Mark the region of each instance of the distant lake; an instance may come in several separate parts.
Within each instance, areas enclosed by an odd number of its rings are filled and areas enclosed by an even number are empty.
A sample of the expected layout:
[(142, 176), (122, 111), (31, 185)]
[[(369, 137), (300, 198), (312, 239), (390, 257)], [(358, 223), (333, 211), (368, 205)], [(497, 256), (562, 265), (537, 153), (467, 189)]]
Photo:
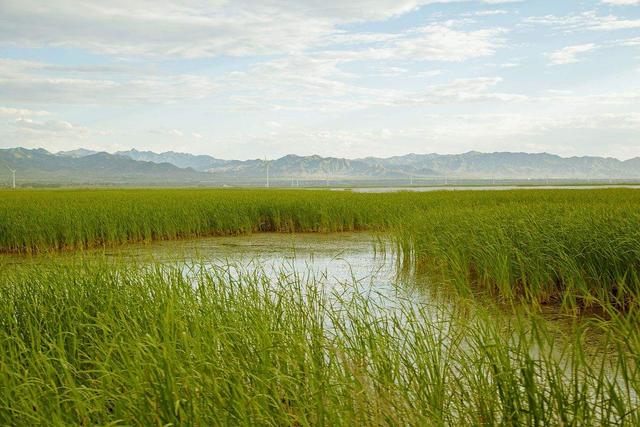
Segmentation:
[(414, 192), (449, 191), (478, 191), (501, 190), (538, 190), (545, 189), (549, 190), (560, 189), (573, 189), (580, 190), (614, 188), (621, 188), (640, 189), (640, 185), (618, 185), (613, 184), (609, 185), (552, 185), (546, 186), (534, 185), (530, 186), (524, 185), (519, 186), (513, 185), (503, 186), (499, 185), (493, 186), (435, 186), (413, 187), (364, 187), (342, 188), (331, 188), (332, 191), (349, 191), (363, 193), (381, 193), (407, 191)]

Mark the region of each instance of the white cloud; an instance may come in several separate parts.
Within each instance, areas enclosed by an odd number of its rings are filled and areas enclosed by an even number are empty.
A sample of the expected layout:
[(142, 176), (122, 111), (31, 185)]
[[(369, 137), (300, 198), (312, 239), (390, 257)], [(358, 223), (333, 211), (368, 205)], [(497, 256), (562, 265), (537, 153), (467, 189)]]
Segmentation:
[(89, 135), (89, 129), (85, 127), (74, 125), (66, 121), (55, 120), (43, 121), (37, 121), (27, 118), (19, 118), (12, 123), (12, 126), (17, 129), (18, 133), (22, 138), (31, 139), (67, 138), (81, 138)]
[[(505, 102), (522, 101), (528, 97), (518, 94), (494, 91), (491, 89), (503, 80), (499, 77), (485, 77), (466, 79), (456, 79), (448, 83), (431, 85), (424, 89), (403, 90), (387, 88), (382, 89), (360, 86), (350, 81), (352, 76), (339, 70), (338, 65), (352, 58), (326, 56), (314, 59), (307, 57), (289, 57), (260, 64), (254, 67), (247, 73), (235, 73), (224, 85), (234, 94), (239, 87), (246, 91), (242, 96), (234, 95), (230, 98), (231, 105), (240, 110), (286, 110), (336, 112), (384, 106), (420, 106), (458, 103), (462, 104), (493, 101)], [(443, 74), (441, 70), (427, 70), (420, 73), (420, 77), (426, 83)]]
[(393, 60), (459, 62), (476, 58), (491, 56), (506, 43), (503, 37), (508, 31), (502, 28), (494, 28), (466, 31), (460, 28), (461, 21), (445, 21), (439, 23), (408, 29), (402, 32), (394, 33), (361, 33), (339, 34), (329, 39), (333, 43), (341, 42), (348, 44), (367, 44), (366, 48), (313, 52), (314, 58), (319, 55), (323, 57), (332, 56), (340, 62), (373, 60), (386, 61)]
[(492, 10), (483, 10), (472, 12), (468, 12), (463, 14), (463, 16), (478, 16), (482, 17), (486, 16), (490, 16), (505, 15), (509, 13), (507, 10), (501, 9), (496, 9)]
[(183, 130), (172, 128), (174, 129), (159, 128), (161, 129), (152, 129), (148, 131), (153, 134), (158, 135), (165, 137), (170, 137), (170, 139), (182, 139), (186, 138), (187, 139), (191, 138), (197, 140), (203, 139), (203, 135), (199, 133), (195, 132), (188, 132)]
[(219, 0), (208, 1), (186, 0), (181, 2), (144, 0), (138, 1), (115, 0), (99, 3), (76, 0), (53, 0), (46, 2), (35, 0), (4, 0), (0, 5), (0, 43), (25, 46), (53, 46), (82, 49), (111, 55), (196, 58), (224, 55), (240, 56), (300, 52), (320, 42), (323, 38), (335, 32), (338, 25), (367, 20), (381, 20), (406, 13), (427, 4), (454, 2), (459, 0), (286, 0), (278, 1), (246, 0), (231, 1)]
[(21, 119), (23, 118), (15, 120), (15, 125), (21, 128), (26, 129), (30, 129), (38, 131), (63, 132), (67, 132), (76, 129), (71, 123), (64, 121), (55, 121), (39, 122), (29, 119)]
[(640, 0), (601, 0), (602, 3), (619, 6), (626, 5), (640, 5)]
[(47, 116), (51, 114), (51, 113), (47, 111), (26, 109), (20, 108), (0, 107), (0, 116), (17, 116), (24, 117), (43, 116)]
[(497, 101), (503, 102), (520, 102), (528, 100), (527, 96), (519, 94), (496, 92), (491, 89), (503, 80), (499, 77), (479, 77), (481, 78), (461, 79), (457, 79), (449, 83), (431, 86), (421, 93), (399, 94), (394, 101), (395, 104), (432, 105), (455, 103), (471, 103)]
[(17, 43), (24, 46), (46, 46), (75, 47), (106, 54), (133, 56), (142, 55), (192, 58), (225, 54), (234, 55), (265, 54), (299, 50), (332, 29), (332, 21), (325, 17), (304, 17), (287, 10), (285, 6), (277, 7), (249, 1), (239, 7), (233, 2), (166, 2), (140, 1), (134, 2), (119, 0), (99, 4), (76, 0), (43, 2), (25, 0), (11, 1), (2, 1), (0, 12), (0, 41), (7, 43)]
[(447, 61), (459, 62), (474, 58), (484, 57), (493, 55), (498, 48), (503, 45), (503, 40), (499, 37), (506, 31), (502, 29), (486, 29), (474, 31), (460, 31), (453, 28), (449, 25), (436, 24), (417, 29), (399, 40), (392, 42), (390, 47), (381, 49), (379, 53), (382, 57), (399, 58), (416, 60)]
[[(506, 31), (498, 28), (468, 31), (457, 28), (458, 23), (450, 21), (406, 30), (401, 32), (368, 37), (372, 34), (351, 34), (351, 40), (359, 43), (366, 39), (366, 48), (352, 47), (348, 49), (320, 50), (290, 55), (252, 65), (247, 71), (231, 73), (215, 83), (228, 95), (228, 106), (242, 111), (253, 110), (344, 111), (376, 106), (397, 104), (396, 99), (406, 98), (417, 104), (419, 98), (425, 99), (423, 91), (396, 90), (388, 88), (375, 88), (364, 85), (359, 81), (363, 74), (344, 71), (354, 65), (365, 64), (369, 75), (388, 78), (401, 76), (405, 79), (412, 79), (414, 85), (418, 82), (428, 83), (438, 76), (443, 75), (443, 70), (430, 68), (430, 62), (461, 62), (472, 59), (491, 56), (506, 43), (502, 38)], [(467, 99), (477, 100), (477, 96), (453, 96), (449, 102), (463, 102)], [(390, 65), (398, 63), (413, 64), (402, 67)], [(446, 102), (442, 96), (437, 102)]]
[(634, 38), (627, 39), (619, 41), (617, 42), (623, 46), (640, 47), (640, 37), (636, 37)]
[(559, 65), (570, 64), (580, 62), (578, 56), (582, 54), (595, 50), (599, 47), (592, 43), (587, 44), (575, 45), (566, 47), (550, 54), (548, 56), (552, 65)]
[(640, 28), (640, 19), (626, 19), (611, 15), (604, 16), (598, 15), (596, 11), (589, 11), (576, 14), (572, 14), (564, 16), (551, 15), (531, 17), (525, 18), (524, 22), (530, 24), (551, 26), (559, 30), (570, 33), (572, 32), (588, 30), (589, 31), (610, 31)]
[(559, 104), (570, 106), (573, 110), (577, 106), (621, 107), (632, 108), (640, 104), (640, 89), (636, 88), (630, 88), (624, 92), (608, 92), (597, 94), (591, 94), (577, 95), (570, 93), (564, 93), (561, 91), (556, 91), (549, 96), (542, 96), (535, 98), (537, 101), (547, 103), (550, 105)]
[(187, 99), (198, 99), (212, 94), (217, 88), (208, 78), (191, 75), (168, 75), (129, 76), (125, 78), (111, 79), (98, 75), (92, 78), (69, 76), (53, 76), (42, 74), (42, 70), (48, 68), (48, 64), (33, 62), (8, 60), (0, 60), (0, 99), (9, 102), (22, 102), (95, 105), (161, 103), (170, 103)]

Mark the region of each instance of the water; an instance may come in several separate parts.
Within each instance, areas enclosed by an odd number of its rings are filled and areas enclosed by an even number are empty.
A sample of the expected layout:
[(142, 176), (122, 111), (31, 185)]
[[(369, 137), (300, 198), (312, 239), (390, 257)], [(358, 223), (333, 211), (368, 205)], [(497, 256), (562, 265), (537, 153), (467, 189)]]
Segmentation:
[(519, 185), (473, 186), (428, 186), (422, 187), (418, 186), (412, 187), (365, 187), (343, 188), (332, 188), (331, 191), (349, 191), (361, 193), (388, 193), (404, 191), (415, 192), (450, 191), (467, 191), (526, 190), (538, 190), (545, 189), (549, 190), (560, 189), (586, 190), (591, 189), (619, 188), (640, 189), (640, 185), (629, 185), (619, 184), (621, 185), (612, 184), (610, 185), (534, 185), (528, 186)]
[[(63, 258), (108, 259), (142, 264), (156, 262), (181, 268), (185, 275), (194, 275), (201, 268), (223, 272), (224, 276), (236, 279), (257, 273), (261, 277), (265, 276), (274, 287), (291, 284), (305, 287), (313, 284), (322, 288), (329, 303), (337, 307), (354, 298), (365, 298), (370, 304), (369, 308), (376, 317), (403, 319), (408, 310), (421, 312), (420, 317), (438, 323), (460, 315), (459, 300), (450, 298), (429, 283), (428, 278), (414, 273), (398, 270), (397, 254), (389, 243), (379, 236), (366, 233), (346, 233), (324, 234), (315, 233), (289, 234), (266, 233), (240, 236), (203, 238), (172, 241), (161, 241), (144, 244), (130, 244), (112, 248), (44, 255), (0, 255), (0, 269), (31, 264), (54, 265)], [(560, 336), (575, 328), (575, 320), (551, 309), (543, 316), (558, 329)], [(508, 324), (514, 314), (494, 307), (491, 311), (497, 322)], [(467, 300), (463, 306), (473, 311), (494, 305), (481, 302), (470, 307)], [(601, 337), (592, 334), (594, 354), (600, 352)]]
[[(56, 265), (61, 259), (100, 258), (145, 264), (155, 262), (181, 268), (185, 275), (193, 275), (203, 268), (220, 272), (235, 279), (243, 275), (259, 274), (275, 284), (279, 282), (297, 282), (302, 286), (313, 283), (322, 287), (330, 299), (335, 301), (337, 296), (348, 299), (357, 295), (364, 296), (383, 312), (394, 312), (401, 305), (425, 309), (433, 313), (432, 318), (441, 318), (456, 305), (442, 286), (433, 286), (426, 276), (399, 270), (398, 255), (385, 237), (367, 233), (302, 233), (296, 234), (263, 233), (249, 235), (202, 238), (130, 244), (104, 249), (36, 255), (0, 254), (0, 269), (33, 263), (41, 266)], [(574, 327), (574, 318), (564, 314), (555, 307), (547, 307), (542, 315), (562, 330), (569, 330)], [(486, 296), (478, 295), (478, 301), (482, 301), (478, 306), (493, 306)], [(509, 316), (511, 308), (506, 306), (504, 312), (495, 310), (496, 317)]]
[(257, 271), (274, 282), (286, 278), (298, 277), (301, 284), (314, 282), (322, 286), (330, 297), (332, 294), (347, 298), (355, 293), (364, 294), (377, 305), (391, 309), (400, 300), (422, 305), (433, 303), (433, 297), (425, 287), (416, 286), (415, 276), (398, 271), (397, 255), (383, 238), (367, 233), (334, 233), (330, 234), (308, 233), (292, 234), (265, 233), (242, 236), (216, 237), (130, 245), (102, 252), (107, 256), (135, 260), (140, 262), (153, 261), (171, 265), (186, 265), (185, 270), (193, 267), (224, 270), (228, 274), (236, 276)]
[(308, 233), (292, 234), (263, 233), (250, 235), (155, 242), (148, 244), (137, 244), (104, 250), (103, 255), (141, 261), (156, 261), (164, 263), (185, 263), (196, 262), (212, 266), (232, 265), (249, 270), (260, 269), (269, 275), (289, 271), (307, 274), (316, 278), (323, 278), (331, 284), (350, 282), (367, 282), (377, 286), (384, 286), (396, 280), (396, 258), (386, 243), (372, 235), (363, 233), (317, 234)]
[(185, 274), (193, 274), (201, 268), (220, 271), (239, 277), (242, 273), (251, 274), (257, 272), (275, 282), (287, 277), (298, 277), (301, 284), (314, 282), (326, 289), (328, 295), (335, 293), (345, 297), (355, 293), (365, 294), (381, 306), (392, 307), (399, 300), (409, 300), (418, 304), (432, 303), (432, 296), (425, 286), (416, 286), (415, 279), (411, 274), (399, 274), (396, 254), (387, 241), (375, 235), (366, 233), (334, 233), (330, 234), (310, 233), (291, 234), (264, 233), (249, 235), (201, 238), (172, 241), (160, 241), (143, 244), (130, 244), (111, 248), (45, 255), (0, 255), (0, 266), (19, 265), (27, 263), (48, 264), (62, 258), (103, 258), (130, 261), (144, 264), (154, 262), (181, 267)]

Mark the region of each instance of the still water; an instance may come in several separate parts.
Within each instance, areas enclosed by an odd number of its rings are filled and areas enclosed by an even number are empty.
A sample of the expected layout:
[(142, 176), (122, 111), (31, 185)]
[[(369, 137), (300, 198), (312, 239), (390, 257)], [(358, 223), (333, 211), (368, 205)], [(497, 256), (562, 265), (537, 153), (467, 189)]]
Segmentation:
[(152, 261), (170, 265), (184, 265), (195, 264), (197, 268), (220, 269), (235, 275), (258, 272), (272, 281), (283, 280), (297, 281), (302, 284), (314, 282), (326, 288), (327, 293), (345, 295), (357, 293), (366, 294), (369, 299), (388, 308), (394, 306), (396, 301), (412, 301), (417, 304), (431, 304), (433, 297), (425, 287), (416, 285), (415, 277), (409, 272), (400, 272), (398, 268), (397, 255), (390, 244), (382, 237), (366, 233), (301, 233), (297, 234), (263, 233), (250, 235), (155, 242), (148, 244), (136, 244), (98, 252), (104, 256), (145, 262)]
[(393, 306), (395, 301), (412, 301), (419, 304), (431, 303), (433, 297), (425, 286), (416, 286), (415, 277), (409, 272), (398, 271), (397, 255), (390, 244), (382, 237), (367, 233), (333, 233), (329, 234), (311, 233), (288, 234), (276, 233), (262, 233), (249, 235), (201, 238), (171, 241), (160, 241), (143, 244), (129, 244), (111, 248), (44, 255), (0, 255), (0, 267), (18, 266), (33, 263), (41, 265), (51, 265), (65, 259), (105, 259), (145, 264), (158, 263), (182, 268), (185, 274), (191, 274), (203, 268), (237, 276), (256, 273), (274, 282), (281, 281), (297, 282), (303, 284), (314, 283), (322, 286), (330, 294), (365, 294), (374, 301), (388, 307)]
[(404, 191), (413, 192), (453, 191), (470, 191), (523, 190), (553, 190), (566, 189), (579, 190), (598, 189), (617, 188), (640, 189), (640, 185), (610, 184), (612, 185), (539, 185), (519, 186), (515, 185), (475, 186), (457, 186), (453, 185), (445, 186), (426, 186), (422, 187), (418, 186), (410, 187), (365, 187), (343, 188), (332, 188), (333, 191), (349, 191), (361, 193), (388, 193)]
[[(308, 233), (294, 234), (265, 233), (239, 236), (202, 238), (172, 241), (161, 241), (144, 244), (130, 244), (112, 248), (44, 255), (0, 255), (0, 270), (32, 264), (55, 265), (66, 258), (75, 261), (82, 259), (103, 259), (144, 264), (159, 263), (180, 268), (185, 275), (197, 273), (201, 268), (223, 273), (225, 277), (237, 278), (255, 274), (275, 284), (298, 284), (304, 287), (312, 284), (323, 288), (330, 303), (341, 303), (355, 297), (370, 300), (372, 309), (380, 316), (392, 314), (399, 318), (408, 310), (419, 310), (434, 322), (459, 315), (457, 311), (461, 301), (430, 283), (427, 277), (398, 269), (398, 256), (392, 245), (381, 236), (365, 233), (336, 233), (330, 234)], [(569, 332), (575, 325), (575, 319), (550, 306), (543, 316), (561, 331)], [(493, 306), (490, 310), (496, 321), (508, 323), (513, 314), (510, 309), (503, 311), (491, 304), (475, 302), (472, 309)], [(599, 348), (600, 337), (593, 335), (593, 351)]]

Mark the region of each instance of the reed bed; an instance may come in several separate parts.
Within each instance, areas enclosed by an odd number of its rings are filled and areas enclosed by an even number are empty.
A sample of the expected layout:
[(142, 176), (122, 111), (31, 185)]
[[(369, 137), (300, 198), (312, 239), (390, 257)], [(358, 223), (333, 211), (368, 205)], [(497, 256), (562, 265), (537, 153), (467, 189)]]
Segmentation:
[(615, 307), (623, 312), (640, 303), (640, 191), (600, 191), (566, 192), (518, 192), (459, 198), (458, 206), (442, 205), (411, 215), (396, 231), (396, 240), (409, 256), (404, 262), (428, 272), (441, 283), (450, 284), (467, 294), (481, 290), (505, 301), (521, 299), (534, 304), (560, 304), (571, 309)]
[(129, 242), (262, 232), (327, 232), (375, 230), (387, 232), (405, 256), (405, 265), (410, 268), (416, 266), (433, 275), (433, 281), (455, 287), (463, 292), (485, 291), (505, 301), (522, 299), (535, 304), (560, 304), (572, 309), (613, 305), (624, 311), (639, 301), (640, 285), (640, 191), (623, 189), (577, 190), (464, 191), (450, 192), (376, 194), (299, 190), (43, 190), (0, 192), (0, 252), (36, 252), (118, 245)]
[[(348, 192), (259, 190), (32, 190), (0, 193), (0, 251), (20, 253), (77, 250), (140, 241), (261, 232), (383, 231), (394, 242), (405, 269), (425, 274), (431, 286), (455, 291), (451, 300), (428, 303), (402, 299), (386, 304), (369, 293), (328, 291), (321, 279), (284, 272), (275, 279), (264, 272), (190, 264), (167, 265), (104, 260), (78, 251), (67, 257), (43, 256), (33, 263), (8, 254), (0, 257), (0, 425), (518, 425), (640, 425), (639, 400), (640, 370), (640, 192), (632, 190), (518, 191), (357, 194)], [(563, 307), (571, 325), (562, 328), (540, 316), (541, 306)], [(579, 317), (576, 311), (598, 307), (597, 316)]]
[[(540, 319), (514, 316), (498, 320), (481, 309), (458, 304), (454, 311), (400, 300), (391, 309), (360, 293), (332, 294), (317, 280), (302, 281), (289, 273), (269, 281), (262, 272), (177, 266), (114, 264), (74, 261), (64, 264), (32, 264), (0, 271), (0, 348), (0, 425), (369, 425), (373, 426), (420, 425), (638, 425), (639, 333), (628, 316), (588, 326), (603, 331), (602, 349), (613, 348), (619, 351), (587, 356), (583, 348), (586, 325), (559, 341)], [(622, 334), (610, 334), (613, 323)]]
[(394, 205), (399, 204), (408, 207), (404, 194), (370, 198), (366, 196), (339, 192), (228, 190), (195, 190), (145, 189), (141, 190), (62, 190), (0, 191), (0, 250), (8, 252), (38, 252), (63, 249), (78, 249), (117, 245), (125, 243), (191, 237), (242, 234), (256, 232), (336, 232), (386, 228), (394, 218)]

